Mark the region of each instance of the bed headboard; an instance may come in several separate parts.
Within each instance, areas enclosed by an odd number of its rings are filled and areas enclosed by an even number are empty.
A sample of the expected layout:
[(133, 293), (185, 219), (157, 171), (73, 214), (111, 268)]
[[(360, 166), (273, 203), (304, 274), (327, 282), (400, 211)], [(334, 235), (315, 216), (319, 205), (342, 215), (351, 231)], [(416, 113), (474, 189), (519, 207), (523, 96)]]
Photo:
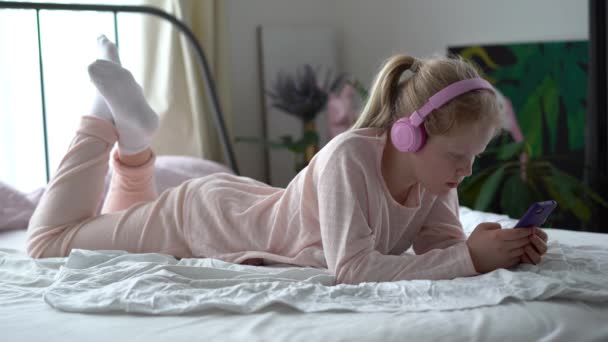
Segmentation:
[(38, 44), (41, 84), (42, 114), (44, 138), (44, 148), (47, 183), (50, 179), (50, 172), (47, 133), (47, 123), (44, 84), (44, 74), (42, 66), (40, 23), (39, 10), (57, 10), (110, 12), (114, 14), (115, 41), (118, 47), (118, 28), (117, 13), (137, 13), (157, 16), (170, 22), (178, 31), (186, 36), (196, 54), (204, 81), (206, 91), (212, 111), (212, 115), (222, 148), (225, 159), (231, 169), (238, 175), (239, 173), (231, 142), (227, 133), (223, 114), (218, 98), (215, 85), (202, 47), (188, 26), (172, 15), (157, 8), (145, 6), (107, 5), (79, 4), (36, 3), (5, 1), (0, 1), (0, 9), (31, 9), (36, 11)]

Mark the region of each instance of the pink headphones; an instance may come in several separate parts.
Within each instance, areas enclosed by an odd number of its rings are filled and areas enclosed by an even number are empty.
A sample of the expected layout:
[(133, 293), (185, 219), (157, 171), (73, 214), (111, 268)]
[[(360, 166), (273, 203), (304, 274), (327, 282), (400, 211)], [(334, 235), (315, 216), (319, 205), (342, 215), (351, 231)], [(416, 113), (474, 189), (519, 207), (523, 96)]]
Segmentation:
[(415, 111), (408, 117), (404, 117), (398, 120), (392, 125), (391, 132), (391, 139), (393, 144), (399, 151), (406, 152), (415, 152), (421, 149), (426, 141), (427, 133), (422, 124), (425, 118), (434, 110), (439, 108), (454, 98), (460, 95), (473, 90), (482, 89), (489, 90), (495, 93), (493, 86), (488, 82), (481, 78), (474, 78), (455, 82), (444, 88), (429, 98), (427, 102), (419, 109)]

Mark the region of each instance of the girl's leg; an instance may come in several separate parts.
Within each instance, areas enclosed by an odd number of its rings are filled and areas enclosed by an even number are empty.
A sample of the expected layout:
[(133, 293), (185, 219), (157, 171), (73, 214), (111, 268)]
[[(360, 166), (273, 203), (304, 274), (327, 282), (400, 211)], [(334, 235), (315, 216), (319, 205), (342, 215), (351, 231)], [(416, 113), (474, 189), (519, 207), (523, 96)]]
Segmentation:
[[(134, 81), (128, 71), (121, 68), (121, 64), (117, 47), (103, 35), (97, 39), (98, 56), (103, 60), (112, 62), (110, 72), (96, 63), (89, 66), (91, 79), (98, 87), (91, 113), (115, 123), (119, 134), (119, 148), (112, 156), (113, 171), (108, 194), (105, 200), (101, 213), (107, 213), (126, 209), (136, 203), (154, 200), (157, 196), (154, 177), (154, 155), (151, 149), (146, 147), (146, 138), (152, 135), (156, 127), (157, 116), (145, 102), (139, 86)], [(134, 130), (129, 127), (141, 125), (143, 121), (150, 128), (145, 136), (141, 137), (140, 129)], [(124, 99), (132, 92), (138, 100), (130, 98)], [(112, 92), (106, 88), (117, 88), (119, 92)], [(124, 136), (134, 135), (132, 139), (120, 138)], [(112, 106), (113, 110), (108, 106), (108, 102)], [(144, 102), (143, 106), (137, 102)], [(102, 93), (108, 95), (107, 99)], [(120, 110), (125, 107), (129, 109)]]
[[(82, 118), (81, 125), (68, 151), (60, 164), (57, 173), (48, 185), (30, 221), (28, 232), (27, 250), (32, 258), (66, 256), (72, 248), (91, 249), (116, 249), (136, 253), (158, 252), (185, 258), (192, 255), (189, 245), (184, 237), (184, 225), (183, 208), (187, 206), (185, 198), (189, 189), (187, 184), (171, 189), (151, 202), (143, 202), (133, 205), (128, 209), (95, 217), (95, 212), (103, 193), (103, 184), (108, 165), (107, 161), (112, 147), (117, 138), (116, 130), (112, 124), (107, 121), (94, 117), (87, 116)], [(150, 164), (142, 170), (149, 170)]]
[[(135, 167), (130, 167), (118, 161), (117, 153), (112, 157), (117, 177), (113, 180), (115, 191), (111, 193), (105, 205), (112, 210), (126, 209), (109, 214), (94, 216), (102, 196), (104, 179), (108, 167), (107, 162), (112, 147), (118, 139), (120, 152), (127, 156), (124, 160), (133, 161), (144, 151), (149, 149), (149, 140), (158, 124), (156, 115), (147, 104), (140, 89), (129, 72), (113, 62), (98, 61), (88, 68), (93, 81), (111, 108), (112, 121), (108, 120), (103, 105), (94, 106), (94, 116), (83, 117), (75, 138), (60, 165), (56, 175), (49, 184), (29, 224), (27, 249), (29, 254), (34, 257), (66, 256), (72, 248), (97, 249), (119, 249), (137, 253), (144, 252), (156, 252), (170, 254), (180, 257), (191, 256), (191, 251), (184, 237), (182, 208), (186, 205), (184, 201), (187, 185), (178, 187), (166, 192), (159, 198), (153, 200), (156, 195), (153, 189), (154, 157), (153, 153), (145, 164)], [(135, 190), (136, 196), (129, 197), (129, 190)]]
[(111, 160), (113, 171), (109, 189), (101, 213), (110, 213), (126, 209), (139, 202), (146, 202), (154, 200), (157, 196), (155, 180), (155, 156), (151, 149), (149, 148), (134, 155), (121, 155), (118, 149), (113, 152)]
[(60, 163), (56, 174), (47, 186), (45, 191), (29, 222), (27, 248), (29, 254), (34, 257), (65, 255), (59, 251), (59, 246), (48, 246), (52, 244), (58, 245), (71, 233), (76, 232), (71, 228), (95, 215), (95, 210), (102, 199), (104, 182), (104, 177), (107, 171), (109, 153), (117, 138), (116, 129), (111, 123), (101, 118), (90, 116), (84, 116), (81, 120), (80, 126), (66, 154)]

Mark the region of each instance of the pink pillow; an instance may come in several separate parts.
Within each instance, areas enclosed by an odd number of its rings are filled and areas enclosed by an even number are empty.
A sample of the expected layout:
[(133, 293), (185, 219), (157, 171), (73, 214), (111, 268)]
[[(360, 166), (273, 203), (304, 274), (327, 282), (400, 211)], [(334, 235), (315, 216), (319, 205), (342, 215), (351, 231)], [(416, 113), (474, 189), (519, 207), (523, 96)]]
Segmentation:
[(177, 186), (190, 179), (203, 177), (215, 173), (234, 173), (225, 165), (212, 161), (193, 157), (181, 156), (158, 156), (155, 164), (156, 170), (156, 181), (158, 193), (161, 193), (168, 188)]
[(0, 182), (0, 230), (17, 229), (27, 227), (29, 220), (42, 193), (42, 189), (39, 189), (29, 194), (23, 193), (7, 184)]
[[(185, 181), (190, 179), (203, 177), (211, 174), (220, 172), (233, 173), (229, 168), (219, 163), (208, 160), (193, 157), (181, 156), (158, 156), (155, 165), (156, 170), (155, 174), (158, 193), (162, 193), (166, 189), (177, 186)], [(30, 218), (45, 188), (38, 189), (28, 194), (21, 192), (6, 184), (0, 182), (0, 230), (17, 229), (23, 229), (27, 227)], [(104, 194), (104, 199), (107, 192), (112, 172), (108, 172)], [(98, 212), (102, 209), (100, 205)]]

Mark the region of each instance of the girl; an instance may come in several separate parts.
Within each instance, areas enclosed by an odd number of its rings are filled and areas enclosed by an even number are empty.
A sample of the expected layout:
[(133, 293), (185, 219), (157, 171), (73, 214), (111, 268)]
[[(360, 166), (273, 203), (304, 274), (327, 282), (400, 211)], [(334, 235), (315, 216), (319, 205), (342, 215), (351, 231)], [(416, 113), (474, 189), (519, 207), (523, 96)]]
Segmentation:
[[(521, 262), (539, 262), (546, 249), (546, 234), (539, 229), (501, 229), (497, 223), (481, 223), (466, 240), (459, 221), (456, 187), (465, 176), (470, 175), (474, 157), (483, 151), (500, 126), (500, 103), (492, 87), (480, 78), (474, 68), (461, 59), (438, 58), (422, 60), (403, 55), (390, 58), (377, 76), (369, 100), (354, 127), (330, 141), (285, 188), (276, 188), (249, 178), (220, 173), (190, 180), (157, 196), (154, 189), (154, 154), (148, 144), (158, 125), (158, 120), (129, 71), (121, 67), (115, 47), (104, 37), (100, 37), (101, 58), (89, 67), (89, 74), (99, 93), (90, 116), (84, 116), (75, 137), (30, 221), (27, 250), (32, 257), (66, 256), (73, 249), (119, 249), (134, 253), (158, 252), (181, 257), (208, 257), (236, 263), (261, 264), (283, 263), (329, 269), (336, 277), (336, 282), (350, 284), (411, 279), (451, 279), (513, 266)], [(99, 216), (94, 215), (100, 203), (110, 155), (114, 171), (110, 190)], [(400, 80), (406, 69), (414, 72), (410, 78)], [(411, 245), (416, 255), (404, 253)], [(119, 147), (110, 153), (116, 141)]]

